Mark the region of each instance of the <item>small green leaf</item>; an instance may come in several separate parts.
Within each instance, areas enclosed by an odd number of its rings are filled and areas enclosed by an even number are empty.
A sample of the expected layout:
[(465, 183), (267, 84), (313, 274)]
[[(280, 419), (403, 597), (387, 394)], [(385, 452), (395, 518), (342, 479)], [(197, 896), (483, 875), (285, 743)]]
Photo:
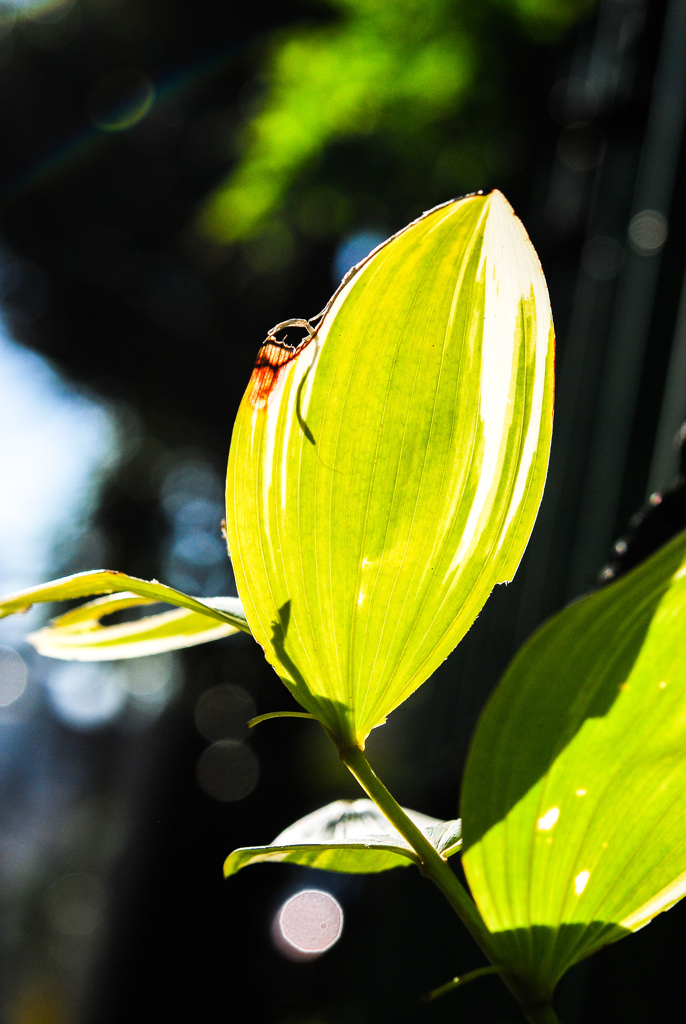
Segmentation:
[[(29, 635), (29, 639), (42, 655), (69, 660), (111, 660), (143, 656), (202, 643), (240, 631), (250, 632), (239, 599), (230, 597), (194, 598), (154, 581), (144, 581), (118, 572), (95, 570), (66, 577), (0, 599), (0, 618), (10, 614), (25, 611), (37, 602), (48, 602), (116, 592), (119, 596), (102, 598), (70, 610), (52, 621), (48, 626)], [(109, 626), (100, 624), (103, 617), (128, 608), (157, 603), (180, 605), (180, 610), (168, 611), (131, 622)]]
[(552, 415), (553, 340), (549, 303), (541, 267), (523, 228), (499, 192), (449, 203), (428, 213), (377, 249), (345, 279), (316, 328), (294, 349), (271, 334), (263, 346), (234, 426), (227, 480), (227, 531), (239, 592), (250, 627), (274, 667), (301, 705), (315, 715), (341, 747), (363, 747), (366, 735), (428, 678), (467, 631), (496, 583), (512, 579), (535, 521), (547, 467)]
[(460, 850), (462, 846), (462, 831), (461, 818), (429, 826), (425, 830), (427, 837), (438, 853), (447, 858)]
[[(351, 873), (374, 873), (419, 862), (418, 856), (369, 799), (359, 799), (354, 801), (338, 800), (306, 816), (287, 828), (268, 846), (238, 849), (227, 858), (223, 873), (228, 877), (250, 864), (266, 862), (285, 862), (332, 871)], [(459, 850), (459, 821), (441, 822), (415, 811), (406, 810), (407, 815), (424, 831), (437, 850), (447, 856)]]
[[(184, 608), (170, 610), (133, 621), (112, 625), (102, 625), (100, 620), (104, 617), (125, 609), (158, 603), (150, 599), (125, 592), (120, 595), (101, 598), (72, 610), (52, 620), (48, 626), (29, 634), (27, 638), (41, 655), (66, 660), (94, 661), (134, 658), (197, 645), (239, 632), (236, 626)], [(240, 603), (237, 598), (204, 598), (202, 604), (240, 615)]]
[(598, 949), (643, 926), (686, 894), (686, 534), (681, 534), (646, 562), (610, 586), (570, 606), (543, 626), (517, 655), (488, 704), (476, 730), (467, 764), (462, 797), (465, 842), (464, 867), (471, 890), (492, 936), (491, 957), (528, 982), (532, 992), (545, 1003), (564, 970)]

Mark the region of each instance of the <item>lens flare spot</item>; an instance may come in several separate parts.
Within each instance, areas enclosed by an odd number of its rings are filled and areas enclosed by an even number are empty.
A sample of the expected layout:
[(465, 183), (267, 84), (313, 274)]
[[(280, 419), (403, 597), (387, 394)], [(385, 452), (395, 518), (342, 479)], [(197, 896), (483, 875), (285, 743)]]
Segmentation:
[(630, 222), (628, 235), (631, 248), (640, 255), (647, 256), (652, 256), (661, 250), (666, 241), (668, 233), (668, 225), (664, 214), (658, 210), (646, 209), (636, 214)]
[(199, 699), (195, 709), (195, 719), (198, 730), (207, 740), (213, 742), (225, 739), (243, 740), (249, 733), (247, 722), (256, 715), (257, 710), (251, 695), (243, 688), (233, 684), (224, 683), (216, 685), (205, 691)]
[(234, 740), (221, 740), (211, 744), (201, 755), (196, 766), (196, 776), (201, 789), (213, 799), (226, 802), (238, 801), (246, 797), (256, 787), (259, 777), (259, 763), (254, 753), (241, 742)]
[(537, 828), (540, 831), (549, 831), (554, 827), (558, 820), (560, 815), (560, 808), (556, 806), (551, 808), (543, 815), (538, 819)]
[(0, 707), (7, 707), (21, 697), (27, 685), (27, 667), (22, 657), (12, 648), (0, 646)]
[(304, 890), (289, 898), (276, 915), (273, 932), (277, 945), (284, 954), (299, 959), (311, 959), (324, 953), (338, 941), (342, 932), (343, 911), (336, 899), (328, 893), (320, 890)]
[(582, 797), (586, 795), (588, 791), (584, 788), (580, 788), (575, 791), (575, 792), (577, 796)]
[(93, 90), (90, 103), (90, 118), (96, 128), (106, 132), (114, 132), (126, 130), (139, 123), (149, 113), (155, 98), (154, 86), (145, 76), (136, 71), (125, 70), (106, 75), (100, 79)]
[(576, 895), (581, 895), (585, 889), (591, 873), (587, 870), (584, 870), (577, 875), (574, 881), (574, 887)]
[(46, 680), (47, 695), (52, 712), (63, 723), (76, 730), (85, 731), (102, 728), (113, 722), (123, 710), (127, 695), (122, 683), (122, 674), (115, 666), (95, 663), (67, 662), (52, 670)]
[(105, 892), (98, 878), (88, 874), (75, 872), (63, 875), (53, 880), (47, 891), (45, 899), (45, 909), (49, 923), (55, 931), (70, 938), (85, 938), (101, 928), (104, 922), (106, 905)]

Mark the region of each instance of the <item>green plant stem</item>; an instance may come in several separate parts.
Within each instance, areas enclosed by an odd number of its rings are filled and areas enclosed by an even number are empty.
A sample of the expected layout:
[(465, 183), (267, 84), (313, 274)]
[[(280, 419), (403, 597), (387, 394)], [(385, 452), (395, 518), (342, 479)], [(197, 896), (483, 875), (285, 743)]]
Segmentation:
[(475, 905), (447, 862), (438, 853), (418, 827), (413, 823), (374, 772), (362, 751), (356, 747), (340, 752), (342, 760), (368, 795), (396, 829), (412, 847), (420, 858), (423, 873), (436, 884), (485, 953), (488, 946), (488, 931)]
[(532, 1024), (560, 1024), (559, 1018), (551, 1004), (547, 1003), (536, 1006), (528, 1010), (524, 1007), (522, 1007), (527, 1018)]
[[(489, 960), (493, 963), (494, 957), (490, 950), (490, 934), (475, 904), (452, 870), (447, 861), (440, 855), (420, 829), (410, 819), (372, 769), (362, 750), (356, 747), (339, 750), (341, 759), (371, 799), (416, 852), (420, 860), (420, 871), (436, 884)], [(521, 1007), (530, 1024), (561, 1024), (550, 1002), (542, 1003), (529, 997), (520, 979), (499, 970), (500, 976)]]
[(453, 978), (448, 982), (434, 989), (424, 997), (426, 1002), (432, 1001), (454, 990), (482, 977), (499, 973), (501, 969), (494, 965), (479, 968), (458, 977)]

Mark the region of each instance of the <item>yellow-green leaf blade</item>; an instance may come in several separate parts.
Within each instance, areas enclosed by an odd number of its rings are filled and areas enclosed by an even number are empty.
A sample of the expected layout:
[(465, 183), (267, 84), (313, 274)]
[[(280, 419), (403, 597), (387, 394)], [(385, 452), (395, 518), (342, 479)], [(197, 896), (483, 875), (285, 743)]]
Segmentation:
[(224, 876), (228, 878), (243, 868), (257, 863), (291, 863), (305, 867), (338, 872), (360, 874), (375, 873), (419, 863), (417, 856), (410, 848), (397, 845), (382, 837), (369, 836), (367, 843), (278, 845), (274, 844), (265, 847), (241, 848), (234, 851), (225, 861)]
[(542, 998), (548, 998), (558, 978), (571, 964), (646, 923), (686, 893), (686, 535), (681, 535), (626, 577), (564, 610), (533, 636), (516, 657), (485, 710), (474, 737), (465, 775), (462, 804), (466, 850), (463, 860), (470, 887), (493, 938), (493, 956), (529, 980)]
[(432, 673), (469, 628), (495, 584), (512, 578), (533, 526), (546, 472), (551, 428), (553, 343), (549, 304), (542, 271), (523, 228), (499, 192), (450, 203), (427, 214), (377, 250), (340, 290), (313, 338), (292, 352), (273, 340), (263, 347), (234, 427), (227, 482), (227, 530), (239, 591), (252, 632), (296, 698), (343, 744), (363, 745), (365, 736)]
[(230, 624), (243, 631), (250, 632), (239, 601), (230, 608), (210, 605), (210, 600), (194, 598), (159, 582), (142, 580), (117, 571), (103, 570), (91, 570), (68, 576), (0, 598), (0, 618), (28, 610), (34, 603), (67, 600), (93, 595), (130, 592), (153, 602), (160, 602), (180, 606), (198, 614)]
[[(224, 873), (227, 878), (251, 864), (270, 862), (298, 864), (302, 866), (345, 873), (375, 873), (419, 862), (419, 858), (406, 841), (390, 824), (370, 799), (359, 799), (354, 801), (342, 800), (336, 801), (306, 816), (287, 828), (268, 846), (237, 849), (225, 860)], [(448, 857), (460, 847), (460, 826), (458, 821), (443, 822), (407, 808), (406, 813), (424, 832), (437, 850)]]
[[(193, 646), (239, 632), (236, 626), (185, 608), (171, 610), (133, 621), (111, 625), (102, 625), (100, 621), (103, 617), (128, 608), (155, 603), (149, 598), (124, 593), (117, 596), (102, 598), (78, 607), (51, 621), (48, 626), (29, 634), (27, 638), (41, 655), (66, 660), (91, 661), (129, 659)], [(235, 613), (240, 611), (238, 599), (234, 598), (203, 599), (203, 604), (214, 605)]]

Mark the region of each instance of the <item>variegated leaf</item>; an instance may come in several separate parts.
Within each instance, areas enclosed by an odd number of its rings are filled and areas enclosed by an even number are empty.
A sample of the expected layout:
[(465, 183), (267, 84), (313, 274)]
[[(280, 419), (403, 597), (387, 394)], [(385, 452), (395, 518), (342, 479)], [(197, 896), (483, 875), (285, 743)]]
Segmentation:
[[(250, 632), (239, 599), (230, 597), (195, 598), (155, 581), (145, 581), (114, 571), (94, 570), (72, 575), (16, 593), (0, 600), (0, 617), (28, 610), (34, 603), (64, 600), (97, 594), (111, 595), (72, 609), (53, 620), (48, 626), (30, 634), (28, 638), (40, 653), (55, 658), (86, 661), (132, 658), (195, 645), (240, 631)], [(122, 610), (157, 603), (177, 605), (177, 609), (116, 625), (101, 625), (102, 618)]]
[[(238, 627), (186, 608), (179, 608), (114, 625), (102, 625), (102, 618), (122, 610), (158, 603), (152, 600), (125, 592), (119, 595), (101, 598), (72, 610), (52, 620), (49, 625), (28, 635), (27, 639), (41, 655), (66, 660), (90, 661), (129, 659), (202, 644), (238, 632)], [(240, 603), (237, 598), (202, 598), (202, 605), (235, 614), (241, 614)]]
[(552, 414), (553, 337), (548, 297), (540, 264), (523, 228), (500, 192), (451, 202), (428, 213), (380, 247), (345, 279), (314, 332), (293, 349), (271, 334), (261, 351), (234, 427), (227, 482), (227, 524), (234, 569), (247, 620), (269, 659), (302, 706), (316, 716), (341, 746), (357, 745), (431, 674), (467, 631), (495, 584), (513, 578), (537, 514), (547, 466)]

